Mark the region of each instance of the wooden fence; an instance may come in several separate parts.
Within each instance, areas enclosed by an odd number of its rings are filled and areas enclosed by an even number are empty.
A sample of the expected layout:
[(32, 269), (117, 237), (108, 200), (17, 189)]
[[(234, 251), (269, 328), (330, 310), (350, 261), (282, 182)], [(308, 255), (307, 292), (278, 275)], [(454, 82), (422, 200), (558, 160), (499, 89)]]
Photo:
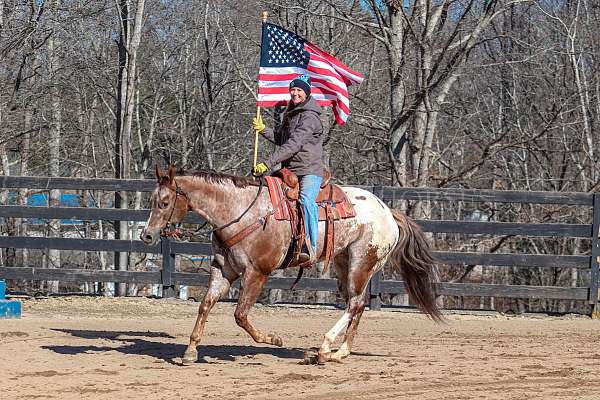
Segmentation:
[[(586, 224), (540, 223), (535, 224), (473, 221), (417, 220), (425, 232), (474, 234), (540, 236), (587, 238), (591, 240), (591, 254), (573, 255), (526, 254), (509, 254), (435, 251), (436, 258), (447, 265), (478, 265), (487, 266), (576, 268), (590, 272), (590, 284), (584, 287), (569, 287), (458, 283), (441, 282), (437, 291), (442, 295), (579, 300), (587, 301), (595, 312), (598, 305), (598, 258), (600, 251), (598, 236), (600, 221), (600, 194), (574, 193), (415, 188), (364, 187), (385, 201), (406, 200), (421, 200), (570, 205), (584, 207), (591, 211), (592, 221)], [(175, 257), (179, 254), (211, 254), (210, 245), (206, 243), (179, 242), (163, 238), (160, 244), (152, 247), (144, 245), (141, 241), (7, 236), (0, 236), (0, 248), (55, 249), (67, 250), (153, 253), (162, 255), (162, 269), (155, 272), (139, 271), (91, 270), (0, 266), (0, 279), (51, 280), (74, 282), (118, 282), (163, 285), (165, 296), (174, 296), (174, 285), (205, 286), (208, 282), (208, 275), (175, 271)], [(128, 180), (0, 176), (0, 190), (23, 188), (34, 190), (61, 189), (65, 190), (138, 191), (146, 192), (154, 189), (154, 180)], [(77, 207), (31, 207), (0, 205), (0, 218), (28, 218), (127, 221), (146, 221), (149, 210), (108, 209)], [(402, 281), (384, 280), (379, 272), (372, 279), (369, 286), (370, 309), (380, 309), (382, 294), (406, 294)], [(296, 290), (337, 291), (337, 284), (335, 279), (303, 278)], [(272, 277), (265, 286), (269, 289), (289, 289), (294, 278)], [(201, 222), (197, 216), (187, 215), (186, 222)]]

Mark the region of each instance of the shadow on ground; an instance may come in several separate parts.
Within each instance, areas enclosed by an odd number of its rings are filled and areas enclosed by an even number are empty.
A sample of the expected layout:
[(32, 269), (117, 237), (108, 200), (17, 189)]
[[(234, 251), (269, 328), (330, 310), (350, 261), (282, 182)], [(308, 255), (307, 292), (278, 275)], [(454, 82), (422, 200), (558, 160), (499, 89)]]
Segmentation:
[[(107, 339), (116, 342), (111, 346), (88, 345), (84, 346), (58, 345), (42, 346), (42, 348), (59, 354), (72, 355), (114, 351), (129, 355), (139, 355), (152, 357), (179, 366), (179, 359), (183, 354), (187, 346), (183, 344), (159, 342), (149, 340), (145, 338), (157, 338), (174, 339), (175, 337), (165, 332), (137, 331), (106, 331), (59, 329), (53, 329), (54, 331), (61, 332), (80, 338), (95, 340)], [(285, 359), (302, 359), (305, 349), (289, 348), (281, 348), (264, 346), (212, 345), (205, 345), (201, 344), (198, 348), (199, 354), (199, 363), (207, 363), (206, 357), (222, 361), (234, 361), (240, 357), (267, 355)]]

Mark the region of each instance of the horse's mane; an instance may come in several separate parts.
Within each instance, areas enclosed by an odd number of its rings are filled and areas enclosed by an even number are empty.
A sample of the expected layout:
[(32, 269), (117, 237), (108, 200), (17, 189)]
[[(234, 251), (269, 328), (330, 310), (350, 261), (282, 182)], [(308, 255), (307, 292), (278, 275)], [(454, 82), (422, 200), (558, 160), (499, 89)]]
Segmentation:
[(232, 184), (236, 187), (243, 188), (250, 186), (259, 186), (259, 180), (253, 177), (249, 177), (226, 174), (212, 170), (186, 171), (181, 170), (177, 172), (177, 176), (191, 176), (205, 180), (206, 182), (218, 184)]

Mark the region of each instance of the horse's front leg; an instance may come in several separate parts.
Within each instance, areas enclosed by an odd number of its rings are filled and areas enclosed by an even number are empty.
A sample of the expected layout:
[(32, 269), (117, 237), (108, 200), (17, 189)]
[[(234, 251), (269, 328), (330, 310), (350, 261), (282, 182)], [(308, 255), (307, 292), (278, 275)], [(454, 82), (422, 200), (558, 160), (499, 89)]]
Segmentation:
[(262, 289), (269, 276), (255, 270), (251, 267), (247, 267), (243, 277), (243, 282), (234, 316), (237, 324), (245, 330), (253, 339), (256, 343), (265, 343), (279, 346), (283, 345), (282, 339), (278, 336), (274, 334), (267, 334), (257, 329), (249, 322), (248, 317), (249, 310), (255, 303)]
[(224, 267), (215, 260), (211, 266), (211, 274), (207, 291), (200, 305), (196, 322), (190, 337), (190, 342), (181, 361), (185, 365), (193, 364), (197, 361), (198, 355), (196, 348), (201, 339), (206, 321), (209, 313), (218, 300), (228, 292), (231, 284), (238, 276), (232, 271), (226, 270), (224, 275)]

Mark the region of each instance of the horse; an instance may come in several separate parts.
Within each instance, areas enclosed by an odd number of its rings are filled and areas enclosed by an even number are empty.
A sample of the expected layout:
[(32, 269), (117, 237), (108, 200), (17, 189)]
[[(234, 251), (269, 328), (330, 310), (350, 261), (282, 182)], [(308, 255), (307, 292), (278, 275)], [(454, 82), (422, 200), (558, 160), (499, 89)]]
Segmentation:
[[(283, 347), (283, 340), (275, 333), (266, 333), (254, 327), (248, 318), (249, 311), (256, 301), (270, 274), (282, 265), (292, 241), (291, 223), (267, 218), (274, 211), (270, 198), (259, 179), (206, 171), (190, 173), (176, 173), (170, 164), (166, 173), (156, 164), (155, 173), (157, 185), (150, 198), (151, 212), (139, 239), (150, 245), (156, 244), (165, 228), (182, 220), (189, 211), (195, 212), (214, 227), (211, 242), (213, 252), (208, 289), (199, 307), (197, 318), (182, 360), (183, 365), (194, 364), (198, 358), (197, 347), (201, 339), (207, 318), (212, 308), (236, 280), (241, 279), (241, 287), (234, 315), (236, 323), (248, 333), (256, 343), (263, 343)], [(342, 188), (354, 205), (357, 217), (334, 221), (335, 236), (332, 258), (338, 282), (338, 289), (347, 304), (343, 315), (325, 335), (314, 362), (340, 361), (349, 356), (360, 320), (367, 303), (366, 291), (370, 278), (389, 261), (393, 268), (400, 271), (411, 301), (435, 321), (442, 321), (442, 315), (436, 304), (435, 285), (437, 281), (437, 269), (426, 237), (416, 223), (399, 211), (388, 208), (384, 202), (368, 191), (350, 186)], [(322, 254), (324, 243), (324, 222), (319, 222), (319, 236), (317, 254)], [(332, 346), (338, 336), (345, 328), (345, 335), (341, 346), (334, 352)], [(245, 230), (247, 235), (226, 247), (228, 240)], [(258, 222), (260, 228), (249, 231), (249, 227)]]

